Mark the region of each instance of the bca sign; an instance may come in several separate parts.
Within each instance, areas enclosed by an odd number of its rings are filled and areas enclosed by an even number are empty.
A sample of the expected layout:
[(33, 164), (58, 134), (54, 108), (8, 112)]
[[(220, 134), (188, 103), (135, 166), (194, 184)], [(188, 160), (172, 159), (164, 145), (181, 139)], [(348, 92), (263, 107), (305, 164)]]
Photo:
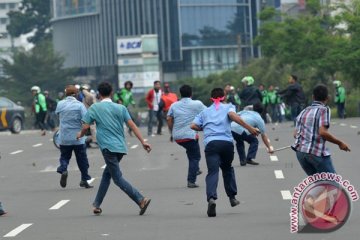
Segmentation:
[(142, 39), (140, 38), (128, 38), (124, 39), (117, 39), (117, 53), (123, 55), (128, 54), (132, 54), (141, 53), (142, 51)]

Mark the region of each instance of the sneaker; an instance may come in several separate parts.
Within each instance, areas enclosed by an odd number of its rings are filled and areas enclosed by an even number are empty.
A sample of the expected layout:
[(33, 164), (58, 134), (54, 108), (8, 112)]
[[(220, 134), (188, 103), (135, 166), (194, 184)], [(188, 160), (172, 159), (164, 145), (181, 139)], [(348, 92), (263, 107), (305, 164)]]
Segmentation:
[(215, 200), (211, 198), (208, 202), (208, 208), (207, 213), (208, 217), (216, 217), (216, 204)]
[(80, 181), (80, 185), (79, 183), (80, 187), (87, 188), (88, 189), (89, 188), (93, 188), (93, 186), (92, 186), (86, 181), (82, 181), (84, 180)]
[(201, 175), (203, 172), (200, 170), (198, 170), (196, 174), (197, 175)]
[(230, 198), (230, 201), (231, 207), (234, 207), (240, 204), (240, 200), (239, 202), (236, 198)]
[(188, 182), (187, 187), (190, 188), (197, 188), (200, 186), (195, 183)]
[(69, 172), (65, 171), (61, 174), (60, 182), (60, 186), (63, 188), (65, 188), (67, 184), (67, 181), (68, 173)]
[(102, 211), (102, 210), (103, 209), (99, 208), (94, 207), (93, 211), (94, 215), (98, 215), (96, 216), (101, 215)]
[(254, 165), (259, 165), (259, 163), (254, 161), (251, 159), (249, 160), (247, 160), (247, 164)]
[(140, 210), (139, 215), (143, 215), (147, 209), (147, 208), (149, 205), (151, 201), (151, 199), (147, 198), (142, 198), (144, 199), (140, 202), (139, 206), (140, 204)]

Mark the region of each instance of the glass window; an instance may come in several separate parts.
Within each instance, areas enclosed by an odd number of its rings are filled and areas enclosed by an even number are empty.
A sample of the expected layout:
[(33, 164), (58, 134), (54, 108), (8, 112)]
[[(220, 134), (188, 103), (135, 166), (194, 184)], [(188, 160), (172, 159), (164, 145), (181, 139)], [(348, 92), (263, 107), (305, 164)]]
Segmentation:
[(12, 9), (16, 8), (16, 3), (9, 3), (9, 8)]
[(12, 106), (11, 102), (10, 102), (7, 100), (3, 98), (0, 98), (0, 108), (7, 107), (11, 107)]
[(7, 18), (0, 18), (0, 23), (3, 24), (7, 24)]
[(73, 16), (91, 13), (97, 13), (98, 11), (98, 0), (57, 0), (54, 7), (55, 11), (54, 12), (55, 18)]
[(7, 32), (3, 32), (1, 33), (0, 34), (0, 39), (4, 39), (8, 38), (8, 33)]
[(182, 6), (180, 11), (181, 17), (182, 45), (184, 47), (211, 46), (233, 45), (237, 45), (238, 34), (243, 39), (242, 43), (247, 43), (246, 39), (249, 39), (250, 31), (249, 6), (244, 5), (234, 6), (224, 4), (214, 6), (209, 5), (187, 6)]
[(6, 9), (6, 4), (4, 3), (0, 3), (0, 9)]

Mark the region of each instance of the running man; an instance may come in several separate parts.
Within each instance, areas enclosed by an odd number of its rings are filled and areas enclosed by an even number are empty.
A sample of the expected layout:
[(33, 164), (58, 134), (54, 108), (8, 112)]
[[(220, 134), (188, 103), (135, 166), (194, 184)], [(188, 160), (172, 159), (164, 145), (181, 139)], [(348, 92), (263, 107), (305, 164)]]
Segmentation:
[(192, 88), (188, 85), (184, 85), (180, 88), (181, 100), (172, 104), (167, 114), (167, 121), (170, 132), (172, 136), (171, 140), (175, 140), (176, 143), (185, 148), (189, 163), (187, 181), (187, 188), (195, 188), (199, 187), (196, 183), (197, 175), (201, 173), (199, 169), (199, 162), (201, 158), (200, 149), (198, 141), (199, 137), (196, 131), (192, 130), (190, 126), (193, 120), (202, 110), (206, 108), (204, 104), (200, 100), (191, 100), (192, 94)]
[(60, 165), (57, 169), (57, 173), (61, 174), (60, 183), (61, 188), (65, 188), (67, 184), (68, 173), (67, 169), (73, 152), (75, 153), (77, 164), (81, 173), (80, 187), (89, 188), (93, 188), (87, 181), (91, 179), (91, 177), (88, 173), (89, 164), (86, 151), (85, 138), (77, 139), (77, 133), (82, 129), (82, 119), (86, 113), (86, 109), (83, 103), (79, 102), (76, 98), (78, 94), (77, 88), (73, 85), (68, 85), (65, 90), (66, 98), (58, 103), (55, 113), (59, 115), (60, 125), (59, 137), (61, 154), (59, 159)]
[(340, 149), (344, 151), (351, 151), (348, 145), (331, 134), (328, 130), (330, 126), (330, 109), (326, 105), (328, 101), (328, 90), (325, 85), (319, 84), (313, 90), (313, 103), (302, 111), (296, 119), (296, 128), (294, 132), (295, 142), (292, 146), (296, 153), (297, 158), (301, 166), (307, 175), (324, 172), (335, 173), (330, 153), (325, 146), (326, 140), (339, 146)]
[(237, 194), (237, 189), (234, 170), (232, 166), (232, 162), (234, 157), (234, 151), (233, 138), (231, 132), (231, 121), (234, 121), (246, 128), (251, 134), (256, 135), (258, 134), (257, 130), (244, 122), (236, 113), (233, 104), (224, 104), (222, 103), (225, 99), (224, 89), (220, 88), (214, 88), (211, 93), (211, 99), (214, 103), (209, 107), (205, 109), (199, 114), (195, 118), (191, 126), (192, 129), (196, 131), (204, 131), (204, 135), (205, 155), (208, 171), (206, 178), (206, 189), (208, 205), (208, 209), (207, 211), (208, 217), (216, 217), (216, 209), (217, 189), (219, 174), (219, 168), (221, 168), (223, 176), (225, 190), (230, 201), (230, 205), (233, 207), (237, 206), (240, 202), (235, 197)]
[[(240, 125), (232, 121), (231, 125), (232, 135), (236, 142), (236, 146), (238, 153), (240, 161), (240, 166), (245, 166), (246, 164), (255, 165), (259, 165), (259, 163), (254, 161), (256, 157), (258, 149), (259, 142), (256, 136), (250, 134), (249, 131)], [(272, 154), (273, 152), (273, 148), (270, 144), (269, 139), (265, 132), (265, 123), (261, 115), (264, 107), (261, 103), (257, 103), (253, 105), (253, 110), (244, 110), (237, 113), (246, 123), (255, 128), (259, 129), (263, 142), (267, 148), (269, 153)], [(246, 156), (244, 142), (248, 142), (249, 146), (248, 152)]]
[(112, 87), (109, 83), (104, 82), (97, 86), (101, 101), (92, 105), (83, 119), (84, 124), (82, 130), (78, 133), (77, 138), (79, 139), (84, 136), (92, 123), (96, 122), (97, 134), (97, 141), (100, 148), (106, 164), (95, 200), (93, 203), (93, 213), (99, 216), (102, 212), (101, 205), (109, 187), (111, 179), (122, 190), (140, 207), (140, 215), (144, 214), (147, 208), (150, 203), (151, 199), (145, 197), (135, 188), (123, 178), (119, 163), (123, 157), (123, 156), (127, 154), (127, 145), (125, 140), (124, 123), (127, 123), (141, 143), (143, 147), (147, 152), (151, 152), (151, 146), (145, 142), (139, 130), (131, 119), (131, 118), (126, 107), (119, 104), (113, 103), (111, 99)]
[(1, 201), (0, 204), (0, 216), (2, 216), (6, 214), (6, 212), (3, 208)]

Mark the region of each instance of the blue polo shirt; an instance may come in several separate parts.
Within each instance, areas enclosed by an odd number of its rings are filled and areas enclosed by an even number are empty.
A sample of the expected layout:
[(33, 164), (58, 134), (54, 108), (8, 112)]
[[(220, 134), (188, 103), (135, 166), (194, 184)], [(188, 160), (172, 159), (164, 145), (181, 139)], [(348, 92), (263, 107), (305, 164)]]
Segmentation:
[(82, 120), (84, 123), (89, 124), (96, 123), (97, 135), (96, 133), (97, 142), (101, 150), (107, 149), (111, 152), (127, 154), (127, 145), (125, 140), (124, 127), (124, 123), (127, 123), (131, 118), (128, 112), (127, 108), (122, 105), (114, 103), (109, 99), (105, 99), (100, 102), (94, 104), (89, 108), (87, 113)]
[(199, 114), (195, 118), (192, 122), (202, 128), (204, 133), (204, 144), (205, 146), (210, 142), (214, 140), (221, 140), (226, 141), (233, 142), (233, 138), (231, 132), (231, 120), (228, 115), (229, 112), (235, 112), (235, 106), (231, 104), (226, 104), (220, 103), (219, 107), (216, 111), (215, 104), (213, 104), (209, 107), (205, 109)]
[[(260, 133), (263, 134), (265, 133), (265, 123), (261, 116), (258, 112), (246, 110), (244, 110), (237, 113), (242, 119), (244, 121), (249, 125), (260, 130)], [(247, 135), (250, 135), (250, 132), (242, 126), (236, 123), (237, 122), (233, 122), (232, 121), (231, 126), (232, 131), (240, 135), (245, 131)]]
[(78, 131), (81, 131), (82, 125), (82, 119), (85, 115), (87, 111), (83, 103), (79, 102), (75, 97), (69, 96), (62, 100), (58, 103), (55, 112), (57, 114), (59, 114), (60, 127), (59, 133), (59, 137), (60, 145), (78, 145), (85, 144), (85, 137), (78, 140), (76, 139)]
[(182, 98), (181, 100), (172, 104), (169, 110), (167, 116), (174, 118), (174, 123), (172, 133), (174, 140), (195, 139), (198, 133), (190, 128), (190, 127), (193, 120), (200, 112), (206, 108), (206, 107), (201, 101), (197, 100), (193, 100), (190, 98)]

